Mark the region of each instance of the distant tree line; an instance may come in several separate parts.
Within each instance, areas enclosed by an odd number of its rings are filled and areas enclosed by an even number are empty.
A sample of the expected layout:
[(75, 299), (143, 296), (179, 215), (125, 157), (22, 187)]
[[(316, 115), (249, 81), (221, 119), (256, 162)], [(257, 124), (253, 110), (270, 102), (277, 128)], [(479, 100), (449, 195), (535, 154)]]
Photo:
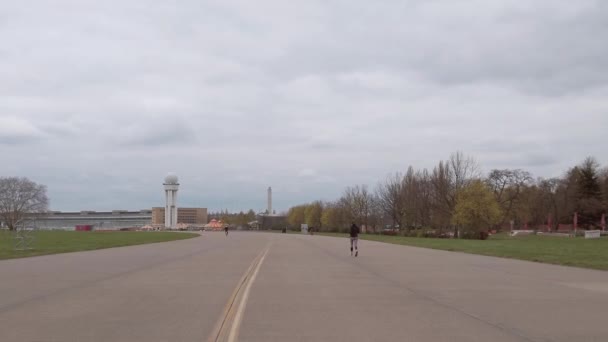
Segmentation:
[(288, 210), (288, 223), (293, 228), (298, 228), (304, 223), (321, 231), (346, 231), (353, 222), (363, 227), (369, 232), (378, 232), (386, 227), (397, 228), (403, 234), (425, 234), (429, 231), (436, 235), (467, 236), (491, 229), (501, 230), (513, 225), (517, 228), (545, 225), (548, 229), (556, 230), (559, 224), (572, 224), (574, 212), (578, 213), (578, 223), (581, 228), (596, 228), (608, 206), (608, 168), (602, 168), (594, 158), (590, 157), (570, 169), (560, 178), (534, 178), (529, 172), (518, 169), (491, 170), (486, 176), (482, 175), (479, 165), (473, 158), (458, 152), (451, 155), (448, 160), (441, 161), (432, 169), (416, 169), (411, 166), (405, 172), (390, 175), (372, 190), (366, 185), (356, 185), (347, 187), (340, 198), (331, 202), (320, 201), (294, 206)]
[(263, 229), (261, 230), (273, 229), (277, 230), (286, 228), (286, 220), (285, 216), (282, 212), (278, 215), (267, 215), (267, 211), (257, 214), (251, 209), (246, 213), (242, 211), (235, 213), (230, 213), (227, 209), (217, 212), (213, 212), (208, 215), (209, 220), (215, 219), (227, 224), (232, 227), (246, 229)]
[(207, 215), (209, 220), (213, 219), (220, 220), (225, 223), (234, 226), (239, 226), (244, 227), (248, 225), (248, 223), (252, 222), (256, 220), (256, 215), (252, 208), (246, 212), (241, 211), (237, 213), (231, 213), (227, 209), (216, 212), (212, 212)]

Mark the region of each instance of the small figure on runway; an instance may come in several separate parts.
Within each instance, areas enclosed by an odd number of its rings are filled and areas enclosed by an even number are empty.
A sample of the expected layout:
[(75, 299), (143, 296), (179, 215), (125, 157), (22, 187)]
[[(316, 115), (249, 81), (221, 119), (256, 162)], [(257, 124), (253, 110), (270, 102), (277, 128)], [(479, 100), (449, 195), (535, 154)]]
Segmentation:
[(359, 256), (358, 255), (358, 235), (360, 231), (358, 226), (353, 222), (350, 229), (350, 245), (351, 257), (353, 254), (353, 248), (354, 246), (355, 253), (355, 257)]
[(225, 231), (225, 235), (228, 236), (229, 227), (227, 225), (224, 229)]

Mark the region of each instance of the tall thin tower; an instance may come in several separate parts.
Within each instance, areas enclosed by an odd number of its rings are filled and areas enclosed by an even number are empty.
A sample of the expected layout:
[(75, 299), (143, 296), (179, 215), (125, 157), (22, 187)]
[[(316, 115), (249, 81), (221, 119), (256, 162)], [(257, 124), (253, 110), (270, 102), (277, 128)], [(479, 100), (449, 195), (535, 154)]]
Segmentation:
[(170, 172), (165, 178), (164, 182), (164, 186), (166, 198), (165, 215), (165, 228), (176, 228), (177, 224), (177, 194), (179, 187), (178, 177)]
[(267, 191), (267, 207), (268, 215), (272, 215), (273, 214), (272, 209), (272, 189), (270, 186)]

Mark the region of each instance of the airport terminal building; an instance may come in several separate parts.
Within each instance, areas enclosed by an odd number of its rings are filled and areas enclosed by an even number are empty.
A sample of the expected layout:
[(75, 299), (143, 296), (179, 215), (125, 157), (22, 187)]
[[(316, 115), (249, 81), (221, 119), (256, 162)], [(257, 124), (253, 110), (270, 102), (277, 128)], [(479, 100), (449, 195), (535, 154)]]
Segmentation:
[(152, 210), (131, 211), (125, 210), (101, 211), (91, 211), (69, 212), (52, 211), (44, 215), (37, 216), (34, 220), (30, 220), (29, 224), (41, 229), (72, 229), (78, 225), (87, 225), (99, 230), (113, 230), (122, 228), (139, 227), (151, 224)]
[[(123, 228), (140, 228), (144, 226), (164, 227), (165, 209), (161, 207), (136, 211), (121, 210), (105, 211), (91, 211), (67, 212), (53, 211), (36, 217), (28, 222), (28, 225), (41, 229), (73, 229), (77, 226), (85, 225), (90, 226), (96, 230), (117, 230)], [(207, 208), (178, 208), (177, 222), (196, 227), (201, 226), (207, 223)]]

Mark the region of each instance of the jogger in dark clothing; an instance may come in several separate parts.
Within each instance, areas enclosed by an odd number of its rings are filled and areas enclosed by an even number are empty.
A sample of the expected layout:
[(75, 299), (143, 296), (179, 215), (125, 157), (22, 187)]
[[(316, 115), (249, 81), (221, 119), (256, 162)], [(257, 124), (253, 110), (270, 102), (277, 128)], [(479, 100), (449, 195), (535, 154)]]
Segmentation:
[(351, 253), (351, 257), (353, 254), (353, 248), (354, 246), (355, 253), (355, 257), (359, 256), (358, 255), (358, 235), (360, 231), (358, 226), (354, 223), (351, 225), (350, 232), (350, 241), (351, 245), (350, 249)]
[(225, 235), (227, 236), (228, 235), (228, 231), (229, 229), (227, 225), (224, 229), (225, 231)]

